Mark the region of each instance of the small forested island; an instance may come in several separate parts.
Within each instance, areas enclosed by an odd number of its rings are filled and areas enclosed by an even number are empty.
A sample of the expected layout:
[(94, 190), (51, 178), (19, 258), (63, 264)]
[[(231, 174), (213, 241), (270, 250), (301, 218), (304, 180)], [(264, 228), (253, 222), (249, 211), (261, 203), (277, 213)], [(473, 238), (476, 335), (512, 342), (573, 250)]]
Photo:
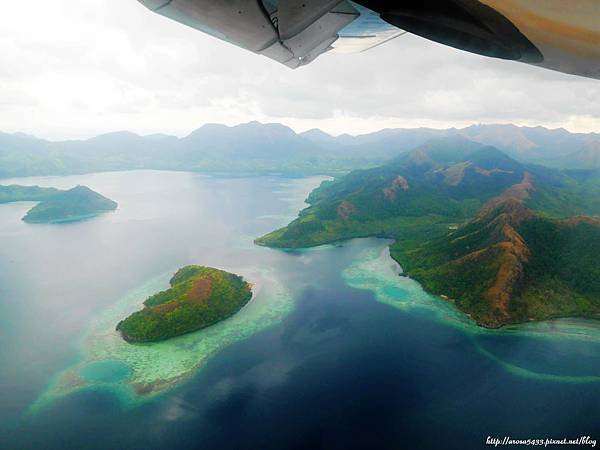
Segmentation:
[(291, 223), (256, 240), (259, 245), (284, 248), (310, 247), (350, 238), (375, 236), (395, 239), (389, 252), (408, 275), (420, 282), (427, 291), (448, 299), (482, 326), (496, 328), (507, 324), (561, 317), (600, 318), (600, 170), (578, 170), (564, 171), (520, 163), (494, 147), (484, 146), (462, 138), (448, 138), (432, 141), (377, 168), (355, 171), (334, 181), (325, 182), (309, 195), (307, 208)]
[(177, 336), (196, 331), (221, 321), (235, 314), (252, 299), (251, 285), (238, 275), (210, 267), (190, 265), (179, 269), (170, 280), (171, 288), (151, 296), (144, 302), (144, 308), (132, 314), (115, 327), (126, 341), (134, 343), (162, 341)]
[(23, 221), (30, 223), (58, 223), (75, 221), (93, 217), (101, 213), (114, 210), (118, 207), (117, 203), (107, 198), (85, 186), (77, 186), (73, 188), (65, 191), (58, 191), (44, 198), (23, 217)]

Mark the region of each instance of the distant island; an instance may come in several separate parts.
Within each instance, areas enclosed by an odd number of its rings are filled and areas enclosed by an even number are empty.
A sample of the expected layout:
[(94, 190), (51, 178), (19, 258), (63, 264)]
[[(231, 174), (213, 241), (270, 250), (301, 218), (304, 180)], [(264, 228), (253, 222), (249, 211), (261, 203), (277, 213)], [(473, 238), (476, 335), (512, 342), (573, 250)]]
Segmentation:
[(75, 221), (93, 217), (101, 213), (113, 210), (117, 208), (117, 203), (84, 186), (77, 186), (66, 191), (58, 191), (46, 197), (40, 199), (41, 201), (35, 206), (23, 217), (23, 221), (30, 223), (58, 223)]
[(179, 269), (170, 280), (170, 289), (158, 293), (145, 300), (143, 309), (132, 314), (118, 324), (116, 328), (127, 342), (156, 342), (202, 329), (221, 321), (233, 315), (249, 302), (252, 297), (251, 285), (238, 275), (210, 267), (190, 265)]
[(520, 163), (494, 147), (481, 145), (460, 137), (451, 137), (432, 141), (398, 157), (381, 167), (355, 171), (334, 181), (325, 182), (309, 195), (307, 208), (289, 225), (257, 239), (259, 245), (287, 248), (309, 247), (356, 237), (383, 237), (395, 239), (389, 252), (408, 275), (420, 282), (427, 291), (451, 301), (480, 325), (493, 328), (513, 323), (561, 317), (600, 318), (600, 183), (600, 170), (576, 170), (564, 171)]
[(48, 199), (61, 191), (54, 188), (44, 188), (37, 186), (6, 185), (8, 186), (0, 186), (0, 204), (21, 201), (42, 201)]

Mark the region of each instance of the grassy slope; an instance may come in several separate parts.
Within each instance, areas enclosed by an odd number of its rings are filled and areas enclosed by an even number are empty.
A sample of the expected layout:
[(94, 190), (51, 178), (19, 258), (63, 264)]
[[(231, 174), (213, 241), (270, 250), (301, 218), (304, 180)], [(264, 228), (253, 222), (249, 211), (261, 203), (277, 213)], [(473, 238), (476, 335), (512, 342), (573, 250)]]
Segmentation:
[(186, 266), (178, 271), (170, 281), (171, 288), (150, 297), (144, 302), (144, 309), (134, 313), (118, 324), (117, 328), (126, 340), (133, 342), (149, 342), (163, 340), (201, 329), (220, 321), (236, 313), (251, 299), (252, 293), (249, 284), (240, 276), (216, 269), (202, 266)]

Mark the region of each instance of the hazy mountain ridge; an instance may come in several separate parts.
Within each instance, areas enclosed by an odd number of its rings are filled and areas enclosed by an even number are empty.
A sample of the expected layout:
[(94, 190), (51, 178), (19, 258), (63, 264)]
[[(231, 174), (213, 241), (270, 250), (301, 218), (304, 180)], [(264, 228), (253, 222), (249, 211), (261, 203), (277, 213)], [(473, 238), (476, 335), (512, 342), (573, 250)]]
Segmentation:
[(521, 161), (532, 161), (561, 167), (584, 168), (600, 168), (600, 134), (570, 133), (563, 129), (551, 130), (540, 127), (519, 127), (512, 125), (475, 125), (461, 129), (454, 128), (443, 130), (427, 128), (403, 129), (387, 129), (359, 136), (343, 135), (335, 137), (316, 129), (298, 134), (282, 124), (265, 124), (251, 122), (231, 127), (217, 124), (207, 124), (182, 138), (158, 134), (143, 136), (125, 131), (104, 134), (87, 140), (49, 141), (18, 133), (14, 134), (0, 133), (0, 177), (39, 175), (60, 175), (117, 170), (145, 169), (256, 173), (277, 172), (297, 175), (321, 173), (338, 174), (358, 168), (373, 167), (423, 144), (432, 139), (460, 136), (488, 145), (492, 145)]
[(553, 165), (576, 169), (588, 169), (600, 167), (600, 141), (593, 141), (588, 143), (587, 143), (579, 150), (557, 160)]
[[(332, 141), (347, 146), (359, 146), (369, 144), (376, 151), (386, 148), (390, 151), (395, 148), (397, 153), (410, 150), (432, 139), (458, 135), (483, 144), (494, 146), (517, 159), (530, 162), (539, 162), (548, 161), (567, 156), (594, 143), (600, 143), (600, 133), (572, 133), (562, 128), (550, 129), (540, 126), (534, 127), (518, 126), (510, 124), (478, 124), (459, 129), (410, 128), (386, 129), (372, 133), (356, 136), (343, 135), (339, 140), (331, 135)], [(326, 142), (325, 136), (317, 135), (311, 130), (306, 133), (307, 138), (320, 142)]]

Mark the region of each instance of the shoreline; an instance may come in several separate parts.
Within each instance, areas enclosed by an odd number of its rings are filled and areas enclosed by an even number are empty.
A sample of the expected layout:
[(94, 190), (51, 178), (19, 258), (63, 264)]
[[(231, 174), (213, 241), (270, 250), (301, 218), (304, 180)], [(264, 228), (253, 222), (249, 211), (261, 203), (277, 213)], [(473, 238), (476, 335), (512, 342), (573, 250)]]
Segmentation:
[(276, 250), (286, 251), (315, 249), (321, 247), (330, 246), (355, 239), (373, 239), (394, 240), (385, 247), (388, 251), (389, 257), (398, 267), (399, 271), (396, 275), (400, 277), (405, 277), (417, 282), (427, 294), (440, 300), (447, 304), (451, 304), (454, 309), (478, 327), (484, 330), (501, 330), (511, 326), (540, 323), (550, 323), (557, 320), (564, 319), (579, 319), (594, 322), (600, 325), (600, 315), (597, 317), (588, 317), (581, 315), (552, 315), (546, 318), (540, 319), (532, 319), (524, 321), (507, 322), (497, 326), (490, 326), (479, 322), (472, 318), (471, 314), (463, 311), (456, 304), (456, 299), (452, 299), (443, 294), (436, 294), (425, 289), (419, 280), (410, 276), (410, 274), (404, 271), (399, 261), (394, 258), (389, 250), (396, 241), (393, 237), (368, 235), (370, 236), (359, 236), (348, 238), (342, 238), (308, 247), (284, 247), (272, 246), (265, 243), (254, 241), (256, 245)]

